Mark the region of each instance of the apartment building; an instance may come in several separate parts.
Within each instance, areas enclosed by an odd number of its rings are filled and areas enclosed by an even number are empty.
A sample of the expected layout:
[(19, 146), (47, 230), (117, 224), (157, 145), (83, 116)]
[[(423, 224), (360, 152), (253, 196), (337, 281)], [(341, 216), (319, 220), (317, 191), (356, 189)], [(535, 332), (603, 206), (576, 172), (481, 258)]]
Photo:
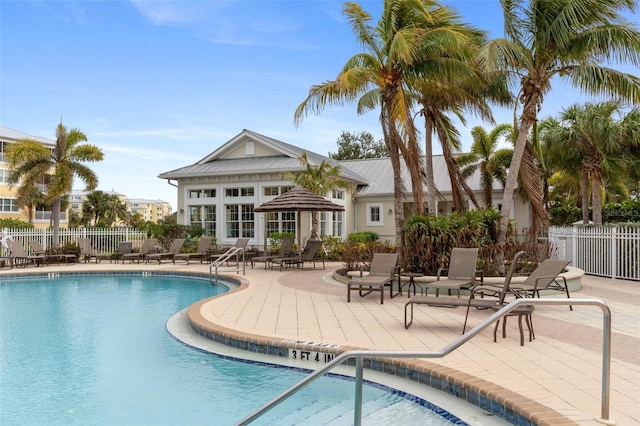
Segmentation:
[[(17, 186), (9, 186), (9, 178), (11, 171), (5, 160), (5, 153), (7, 146), (20, 140), (27, 139), (38, 141), (53, 150), (55, 146), (55, 140), (28, 134), (2, 126), (0, 126), (0, 218), (11, 218), (33, 223), (36, 228), (46, 228), (50, 226), (51, 222), (51, 211), (40, 207), (34, 207), (33, 211), (30, 219), (29, 212), (25, 209), (21, 209), (17, 202), (16, 195)], [(67, 222), (67, 211), (62, 211), (60, 217), (61, 226), (66, 226)], [(44, 183), (41, 188), (44, 190)]]

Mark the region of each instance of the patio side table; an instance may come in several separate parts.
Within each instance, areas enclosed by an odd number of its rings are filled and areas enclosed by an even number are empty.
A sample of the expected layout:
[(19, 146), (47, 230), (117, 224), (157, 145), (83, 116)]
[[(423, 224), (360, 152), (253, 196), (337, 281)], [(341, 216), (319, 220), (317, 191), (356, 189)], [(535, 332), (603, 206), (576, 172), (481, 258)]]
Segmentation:
[[(402, 296), (402, 288), (406, 286), (407, 288), (408, 299), (411, 295), (411, 289), (413, 286), (414, 296), (416, 293), (416, 285), (415, 278), (424, 276), (424, 273), (410, 272), (405, 272), (400, 274), (400, 277), (408, 277), (409, 281), (403, 284), (399, 278), (399, 292)], [(421, 287), (421, 295), (425, 294), (424, 293)]]

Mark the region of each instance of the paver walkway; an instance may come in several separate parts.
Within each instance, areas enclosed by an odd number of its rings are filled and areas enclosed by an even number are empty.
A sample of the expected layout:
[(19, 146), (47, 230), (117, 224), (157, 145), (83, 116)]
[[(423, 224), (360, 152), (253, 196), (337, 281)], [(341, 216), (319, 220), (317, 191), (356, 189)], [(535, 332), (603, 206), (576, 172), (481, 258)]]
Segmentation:
[[(460, 336), (465, 310), (417, 306), (415, 323), (406, 331), (403, 324), (405, 297), (385, 298), (385, 305), (380, 305), (378, 296), (352, 297), (352, 303), (346, 303), (346, 285), (332, 279), (332, 271), (340, 267), (340, 263), (327, 263), (327, 270), (266, 271), (260, 267), (248, 269), (244, 278), (249, 284), (241, 290), (222, 296), (204, 304), (201, 311), (207, 321), (243, 333), (277, 339), (303, 340), (382, 350), (438, 350)], [(601, 310), (594, 306), (574, 306), (574, 312), (565, 306), (539, 306), (533, 316), (536, 339), (520, 347), (516, 319), (508, 321), (507, 338), (494, 343), (492, 329), (487, 329), (448, 357), (428, 361), (496, 384), (539, 402), (581, 425), (597, 425), (601, 405), (602, 317)], [(581, 290), (571, 295), (577, 298), (597, 298), (605, 301), (612, 310), (613, 327), (612, 346), (611, 407), (610, 418), (622, 426), (640, 424), (640, 283), (584, 276)], [(41, 268), (27, 268), (18, 272), (34, 273), (79, 270), (170, 270), (208, 273), (208, 265), (136, 265), (103, 263), (51, 266)], [(475, 311), (470, 318), (472, 327), (487, 317), (487, 312)], [(17, 272), (4, 267), (0, 275)]]

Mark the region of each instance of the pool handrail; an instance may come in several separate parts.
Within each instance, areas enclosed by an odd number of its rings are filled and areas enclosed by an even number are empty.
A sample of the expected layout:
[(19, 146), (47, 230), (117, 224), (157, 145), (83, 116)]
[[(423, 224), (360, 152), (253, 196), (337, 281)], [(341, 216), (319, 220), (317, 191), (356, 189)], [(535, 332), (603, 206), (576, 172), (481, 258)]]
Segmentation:
[(228, 263), (232, 262), (235, 263), (236, 267), (232, 269), (239, 273), (241, 270), (243, 275), (245, 274), (246, 263), (245, 260), (245, 250), (241, 247), (231, 247), (225, 252), (214, 259), (209, 267), (209, 271), (210, 281), (212, 285), (217, 285), (218, 281), (218, 269), (224, 262)]
[(353, 350), (343, 352), (328, 363), (248, 415), (235, 424), (239, 426), (243, 426), (252, 422), (295, 393), (300, 389), (349, 359), (355, 359), (355, 375), (354, 426), (361, 426), (362, 416), (363, 358), (441, 358), (451, 353), (496, 321), (507, 315), (511, 311), (522, 305), (596, 305), (603, 311), (603, 349), (601, 403), (601, 417), (594, 419), (600, 423), (607, 425), (616, 425), (615, 421), (609, 419), (610, 397), (611, 332), (611, 310), (604, 301), (597, 299), (574, 299), (562, 298), (554, 299), (534, 298), (516, 299), (508, 304), (440, 350), (436, 351), (387, 351)]

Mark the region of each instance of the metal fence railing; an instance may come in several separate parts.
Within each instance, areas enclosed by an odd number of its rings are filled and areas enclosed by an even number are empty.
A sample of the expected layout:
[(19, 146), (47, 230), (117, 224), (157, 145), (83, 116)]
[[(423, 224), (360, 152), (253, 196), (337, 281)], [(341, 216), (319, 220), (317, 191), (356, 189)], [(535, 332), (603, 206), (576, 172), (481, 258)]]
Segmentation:
[[(147, 236), (146, 231), (140, 231), (134, 228), (95, 228), (67, 229), (61, 228), (59, 231), (59, 246), (64, 246), (70, 243), (76, 243), (78, 238), (89, 238), (94, 248), (102, 252), (115, 252), (120, 241), (131, 241), (133, 249), (141, 247), (142, 242)], [(26, 249), (30, 249), (27, 243), (29, 239), (35, 239), (39, 241), (43, 247), (48, 247), (52, 246), (53, 238), (53, 229), (49, 228), (45, 229), (5, 229), (2, 232), (2, 238), (7, 238), (23, 242)]]
[(558, 258), (570, 260), (573, 266), (584, 270), (585, 274), (640, 281), (640, 226), (576, 226), (574, 227), (550, 227), (549, 232), (549, 240), (556, 248)]

